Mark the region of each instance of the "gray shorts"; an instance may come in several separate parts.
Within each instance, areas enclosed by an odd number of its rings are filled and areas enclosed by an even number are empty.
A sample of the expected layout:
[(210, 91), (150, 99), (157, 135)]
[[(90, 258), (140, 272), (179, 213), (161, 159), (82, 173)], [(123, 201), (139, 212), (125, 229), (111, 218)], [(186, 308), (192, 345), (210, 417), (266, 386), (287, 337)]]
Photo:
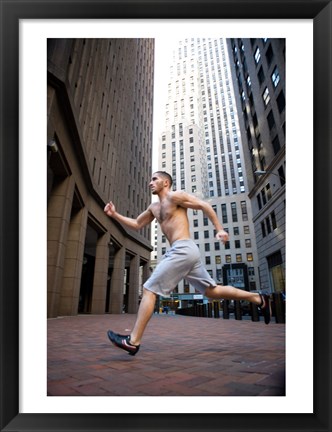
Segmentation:
[(199, 250), (195, 243), (190, 239), (175, 241), (170, 249), (166, 253), (155, 269), (151, 276), (144, 284), (144, 288), (164, 297), (168, 297), (171, 291), (173, 291), (181, 280), (185, 278), (193, 287), (204, 295), (206, 288), (217, 285), (211, 277), (201, 262), (201, 258)]

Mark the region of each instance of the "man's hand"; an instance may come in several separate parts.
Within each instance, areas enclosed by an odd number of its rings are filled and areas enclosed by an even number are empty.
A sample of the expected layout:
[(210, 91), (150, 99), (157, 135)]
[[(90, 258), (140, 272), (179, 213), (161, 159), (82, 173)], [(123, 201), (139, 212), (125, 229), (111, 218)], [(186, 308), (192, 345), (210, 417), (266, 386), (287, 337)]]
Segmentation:
[(229, 239), (229, 237), (228, 233), (224, 230), (219, 230), (216, 235), (216, 239), (220, 240), (221, 241), (225, 244)]
[(115, 213), (116, 212), (114, 204), (111, 202), (109, 202), (109, 204), (108, 202), (104, 208), (104, 212), (110, 217), (112, 217)]

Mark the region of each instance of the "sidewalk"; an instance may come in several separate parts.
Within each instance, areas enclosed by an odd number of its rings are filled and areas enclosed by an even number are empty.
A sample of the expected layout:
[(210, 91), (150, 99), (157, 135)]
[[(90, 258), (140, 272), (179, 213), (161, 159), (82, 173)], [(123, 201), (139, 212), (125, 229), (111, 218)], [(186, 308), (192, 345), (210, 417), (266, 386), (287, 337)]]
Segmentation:
[(134, 357), (115, 347), (108, 340), (106, 330), (111, 329), (122, 334), (128, 334), (133, 325), (136, 315), (124, 314), (120, 315), (85, 315), (52, 319), (48, 320), (48, 396), (209, 396), (285, 396), (285, 324), (276, 324), (273, 319), (269, 325), (265, 325), (263, 321), (257, 322), (178, 316), (180, 315), (154, 315), (149, 323), (139, 353)]

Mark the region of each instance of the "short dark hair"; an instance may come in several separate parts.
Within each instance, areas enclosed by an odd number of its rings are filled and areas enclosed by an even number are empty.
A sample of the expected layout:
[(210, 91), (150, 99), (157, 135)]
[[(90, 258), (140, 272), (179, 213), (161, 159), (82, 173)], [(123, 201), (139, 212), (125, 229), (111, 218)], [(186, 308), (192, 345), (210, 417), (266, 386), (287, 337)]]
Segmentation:
[(156, 171), (155, 173), (167, 178), (167, 181), (168, 179), (171, 187), (173, 183), (173, 181), (171, 175), (165, 171)]

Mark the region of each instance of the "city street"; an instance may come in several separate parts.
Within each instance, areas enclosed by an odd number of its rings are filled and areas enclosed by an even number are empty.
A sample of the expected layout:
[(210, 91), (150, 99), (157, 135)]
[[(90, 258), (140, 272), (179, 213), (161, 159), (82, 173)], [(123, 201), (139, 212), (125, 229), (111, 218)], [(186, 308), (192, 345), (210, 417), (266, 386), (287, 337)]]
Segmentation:
[(134, 322), (136, 315), (123, 314), (119, 315), (87, 315), (71, 316), (48, 320), (48, 396), (285, 396), (285, 324), (275, 324), (274, 318), (268, 326), (262, 322), (243, 321), (193, 317), (165, 314), (155, 314), (149, 323), (139, 352), (134, 357), (113, 346), (107, 337), (106, 330), (111, 329), (122, 334), (128, 334)]

